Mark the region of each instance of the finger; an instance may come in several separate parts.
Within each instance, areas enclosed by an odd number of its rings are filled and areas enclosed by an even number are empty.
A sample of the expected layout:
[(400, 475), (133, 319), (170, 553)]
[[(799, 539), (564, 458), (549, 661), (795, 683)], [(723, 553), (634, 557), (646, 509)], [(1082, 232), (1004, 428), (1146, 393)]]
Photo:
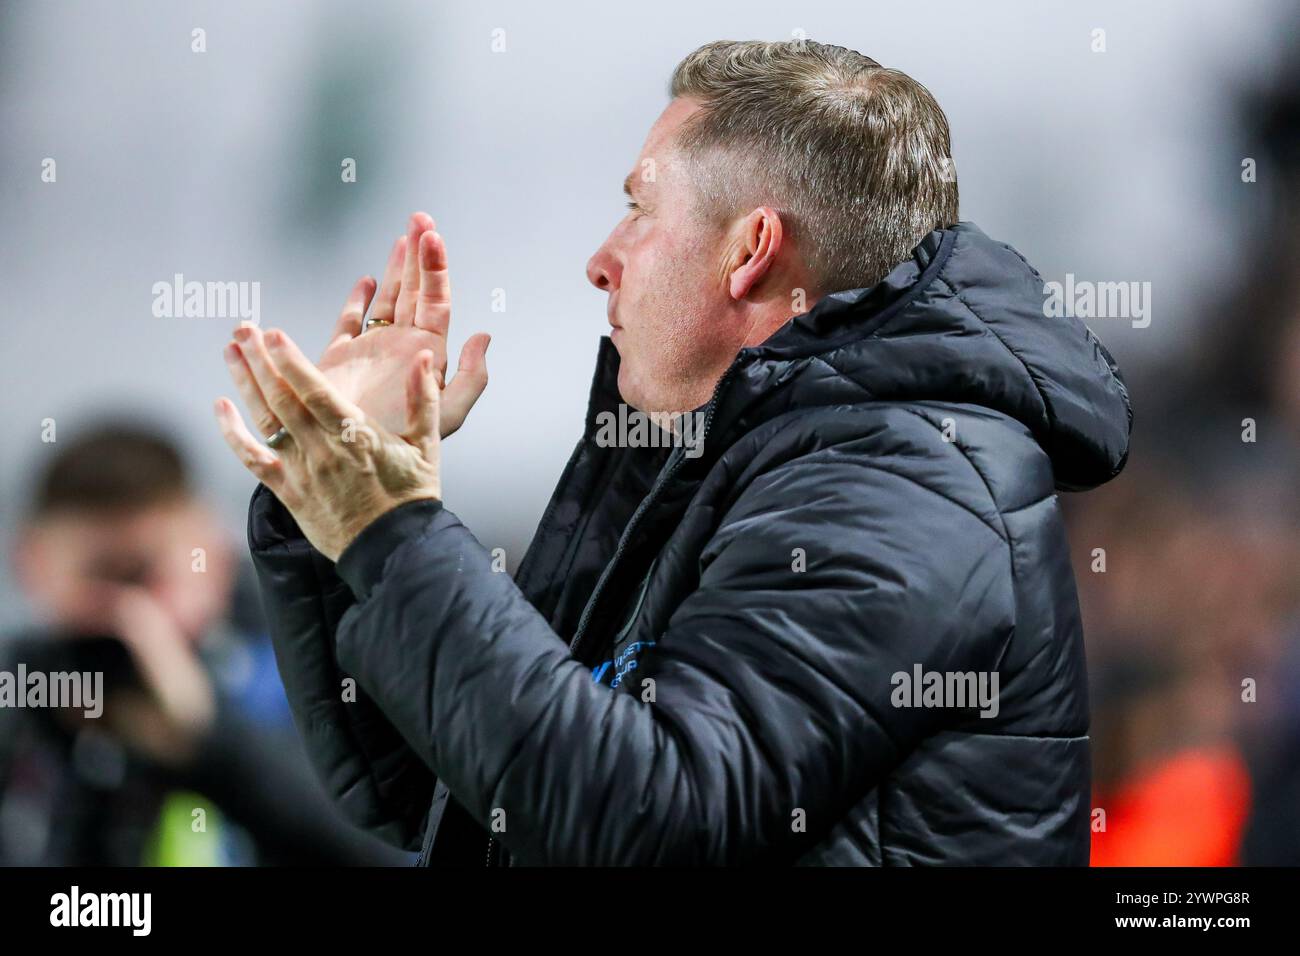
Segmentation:
[(317, 424), (331, 434), (338, 434), (345, 419), (360, 421), (362, 413), (345, 398), (305, 356), (292, 340), (282, 330), (272, 329), (263, 336), (263, 341), (272, 362), (299, 402), (311, 415)]
[(165, 644), (175, 637), (175, 627), (165, 612), (142, 586), (128, 586), (117, 587), (110, 610), (120, 628), (118, 635), (126, 644)]
[(268, 352), (261, 329), (253, 326), (243, 326), (235, 332), (235, 340), (261, 393), (270, 409), (300, 448), (304, 450), (320, 440), (319, 425), (300, 400), (294, 389), (282, 375)]
[(361, 332), (363, 318), (375, 294), (377, 283), (372, 276), (364, 276), (354, 286), (336, 323), (331, 339), (331, 344), (340, 338), (353, 338)]
[(434, 221), (425, 213), (417, 212), (410, 217), (406, 239), (406, 252), (400, 289), (393, 319), (396, 324), (412, 324), (420, 285), (419, 248), (421, 237), (424, 233), (434, 228)]
[(281, 423), (268, 406), (238, 346), (232, 341), (223, 350), (223, 356), (229, 372), (258, 432), (264, 436), (270, 436), (281, 427)]
[(412, 430), (405, 438), (419, 449), (427, 462), (435, 462), (439, 444), (440, 397), (433, 352), (429, 350), (422, 350), (417, 354), (408, 377), (407, 385), (408, 421), (412, 423)]
[(397, 298), (400, 288), (407, 240), (405, 235), (398, 237), (391, 250), (382, 281), (373, 304), (371, 319), (375, 321), (392, 322)]
[(441, 395), (441, 436), (446, 437), (458, 430), (485, 389), (488, 382), (488, 373), (486, 363), (486, 353), (491, 337), (485, 333), (477, 333), (466, 342), (462, 349), (456, 374)]
[(446, 337), (449, 325), (451, 302), (450, 282), (445, 244), (440, 234), (431, 230), (421, 235), (418, 249), (420, 283), (413, 323), (418, 327)]
[(282, 463), (272, 451), (254, 438), (247, 428), (238, 410), (228, 398), (221, 397), (214, 403), (214, 410), (222, 435), (228, 445), (248, 470), (282, 500), (281, 494), (284, 484), (284, 475)]

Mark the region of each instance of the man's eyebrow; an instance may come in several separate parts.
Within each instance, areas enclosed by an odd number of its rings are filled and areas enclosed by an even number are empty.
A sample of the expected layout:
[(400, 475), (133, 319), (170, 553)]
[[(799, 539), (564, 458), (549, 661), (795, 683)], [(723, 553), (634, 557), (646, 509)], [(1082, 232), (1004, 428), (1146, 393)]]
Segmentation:
[(623, 191), (629, 198), (633, 198), (633, 193), (632, 188), (635, 176), (635, 173), (629, 173), (625, 179), (623, 185)]

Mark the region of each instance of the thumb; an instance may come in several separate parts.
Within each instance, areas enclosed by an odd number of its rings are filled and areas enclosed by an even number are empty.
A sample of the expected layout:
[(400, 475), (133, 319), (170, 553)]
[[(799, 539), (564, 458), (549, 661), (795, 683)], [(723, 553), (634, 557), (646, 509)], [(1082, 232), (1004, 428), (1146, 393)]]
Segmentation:
[(442, 395), (441, 436), (446, 437), (460, 428), (472, 408), (484, 391), (488, 382), (488, 372), (486, 362), (486, 354), (491, 338), (487, 333), (476, 333), (466, 342), (462, 349), (456, 374)]
[(411, 431), (405, 438), (419, 449), (427, 461), (434, 461), (440, 436), (439, 427), (441, 396), (433, 353), (429, 350), (421, 350), (416, 356), (408, 377), (407, 386), (408, 420), (411, 424)]

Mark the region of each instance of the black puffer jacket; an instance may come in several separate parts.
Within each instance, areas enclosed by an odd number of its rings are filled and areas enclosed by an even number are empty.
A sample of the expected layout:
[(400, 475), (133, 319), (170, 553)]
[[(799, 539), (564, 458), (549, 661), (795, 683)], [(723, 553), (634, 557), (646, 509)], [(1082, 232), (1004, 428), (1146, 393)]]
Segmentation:
[[(597, 414), (616, 408), (617, 353), (603, 339), (585, 430), (515, 578), (493, 570), (491, 555), (440, 502), (413, 502), (378, 519), (332, 564), (307, 546), (287, 512), (262, 488), (253, 497), (249, 533), (295, 718), (329, 787), (353, 818), (436, 864), (800, 863), (805, 864), (1084, 864), (1088, 861), (1089, 721), (1082, 631), (1057, 491), (1087, 489), (1116, 475), (1125, 461), (1132, 418), (1126, 390), (1108, 353), (1078, 320), (1043, 317), (1043, 279), (1013, 250), (965, 224), (932, 234), (877, 287), (832, 295), (735, 360), (707, 407), (703, 452), (598, 447)], [(903, 693), (899, 676), (998, 675), (997, 706), (935, 707)], [(356, 678), (356, 700), (343, 701), (347, 675)]]

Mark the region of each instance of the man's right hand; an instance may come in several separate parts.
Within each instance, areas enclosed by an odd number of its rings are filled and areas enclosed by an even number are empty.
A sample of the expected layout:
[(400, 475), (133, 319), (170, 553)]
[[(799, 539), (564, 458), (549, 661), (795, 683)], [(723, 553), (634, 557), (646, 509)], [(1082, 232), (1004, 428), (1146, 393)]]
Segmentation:
[[(417, 354), (426, 349), (434, 352), (434, 370), (442, 387), (440, 428), (442, 438), (457, 430), (487, 385), (486, 352), (491, 336), (477, 332), (464, 344), (454, 379), (446, 384), (447, 341), (450, 318), (450, 286), (445, 246), (432, 218), (422, 212), (411, 215), (408, 232), (395, 242), (377, 296), (375, 280), (368, 276), (358, 281), (346, 303), (319, 366), (326, 377), (352, 401), (392, 433), (406, 436), (412, 427), (405, 386)], [(361, 332), (368, 307), (373, 321), (386, 321), (394, 324)]]

